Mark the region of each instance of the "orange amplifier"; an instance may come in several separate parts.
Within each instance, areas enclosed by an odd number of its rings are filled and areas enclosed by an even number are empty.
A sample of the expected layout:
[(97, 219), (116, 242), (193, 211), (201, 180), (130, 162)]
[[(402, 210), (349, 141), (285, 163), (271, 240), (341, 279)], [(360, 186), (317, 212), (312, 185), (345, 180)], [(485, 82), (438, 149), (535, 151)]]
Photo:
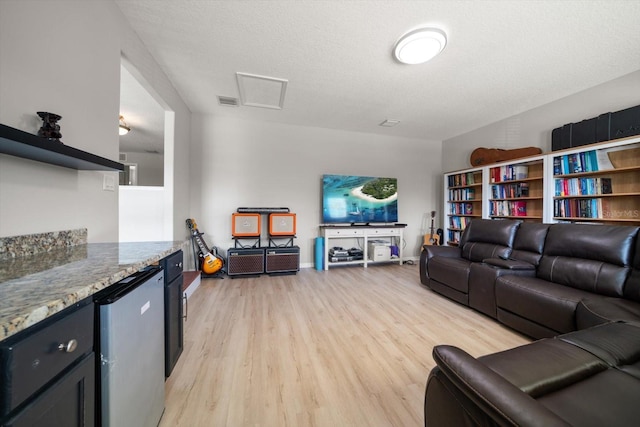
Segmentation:
[(296, 213), (270, 213), (269, 216), (269, 235), (274, 236), (294, 236), (296, 233)]
[(257, 213), (232, 213), (232, 237), (258, 237), (261, 233), (261, 215)]

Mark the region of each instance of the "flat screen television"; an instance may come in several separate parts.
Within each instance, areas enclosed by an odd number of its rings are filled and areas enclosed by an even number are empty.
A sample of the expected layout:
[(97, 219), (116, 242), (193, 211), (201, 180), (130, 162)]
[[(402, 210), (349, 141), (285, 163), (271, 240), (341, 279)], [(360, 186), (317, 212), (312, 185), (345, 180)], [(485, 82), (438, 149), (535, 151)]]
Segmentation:
[(391, 178), (343, 175), (323, 175), (322, 186), (322, 203), (323, 207), (322, 220), (323, 224), (348, 223), (352, 224), (361, 223), (394, 223), (398, 221), (397, 196), (397, 178)]

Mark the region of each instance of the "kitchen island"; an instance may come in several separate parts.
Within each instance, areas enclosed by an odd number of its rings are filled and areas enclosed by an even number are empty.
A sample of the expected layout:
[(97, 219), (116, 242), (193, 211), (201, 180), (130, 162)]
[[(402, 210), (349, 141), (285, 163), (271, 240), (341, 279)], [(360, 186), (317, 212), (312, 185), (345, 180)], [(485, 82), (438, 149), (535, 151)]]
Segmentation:
[(172, 241), (166, 242), (114, 243), (91, 243), (64, 247), (29, 255), (0, 260), (0, 341), (5, 339), (65, 309), (149, 265), (154, 264), (169, 255), (185, 247), (186, 242)]

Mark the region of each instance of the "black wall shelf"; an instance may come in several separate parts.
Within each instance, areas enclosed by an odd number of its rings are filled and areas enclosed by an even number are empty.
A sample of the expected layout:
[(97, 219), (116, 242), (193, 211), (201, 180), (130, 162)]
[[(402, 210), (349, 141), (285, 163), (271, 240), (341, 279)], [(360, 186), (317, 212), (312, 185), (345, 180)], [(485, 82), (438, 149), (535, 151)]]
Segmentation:
[(124, 171), (124, 165), (120, 163), (53, 141), (4, 125), (0, 124), (0, 153), (37, 161), (78, 170), (119, 171)]

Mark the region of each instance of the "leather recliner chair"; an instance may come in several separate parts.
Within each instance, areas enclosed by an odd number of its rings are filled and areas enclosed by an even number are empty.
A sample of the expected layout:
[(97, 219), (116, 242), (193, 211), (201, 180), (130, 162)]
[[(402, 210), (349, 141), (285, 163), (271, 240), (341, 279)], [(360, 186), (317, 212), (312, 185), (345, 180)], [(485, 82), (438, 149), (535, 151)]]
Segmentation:
[(465, 229), (458, 247), (442, 246), (425, 246), (420, 262), (420, 274), (422, 283), (426, 283), (433, 290), (465, 305), (469, 305), (469, 278), (472, 264), (490, 258), (509, 258), (514, 240), (520, 221), (510, 220), (497, 220), (473, 219)]
[(610, 323), (536, 342), (475, 359), (461, 349), (450, 346), (436, 346), (432, 353), (437, 365), (431, 372), (427, 381), (424, 410), (426, 427), (497, 426), (544, 427), (565, 426), (596, 427), (606, 426), (610, 427), (638, 425), (640, 410), (637, 400), (640, 391), (640, 326), (624, 323)]

